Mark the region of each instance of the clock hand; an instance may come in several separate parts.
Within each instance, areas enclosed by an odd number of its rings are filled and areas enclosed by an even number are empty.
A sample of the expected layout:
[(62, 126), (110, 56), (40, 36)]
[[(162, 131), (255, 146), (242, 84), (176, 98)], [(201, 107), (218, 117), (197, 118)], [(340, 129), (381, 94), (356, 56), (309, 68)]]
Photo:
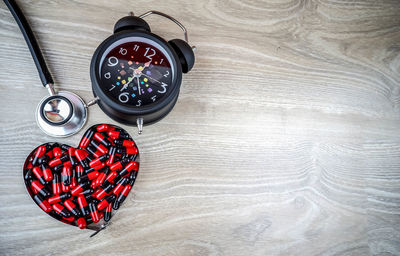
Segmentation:
[(136, 75), (138, 87), (139, 95), (141, 95), (141, 90), (139, 77), (137, 76)]
[(161, 82), (155, 79), (154, 78), (147, 75), (143, 73), (142, 74), (142, 75), (148, 78), (161, 84)]

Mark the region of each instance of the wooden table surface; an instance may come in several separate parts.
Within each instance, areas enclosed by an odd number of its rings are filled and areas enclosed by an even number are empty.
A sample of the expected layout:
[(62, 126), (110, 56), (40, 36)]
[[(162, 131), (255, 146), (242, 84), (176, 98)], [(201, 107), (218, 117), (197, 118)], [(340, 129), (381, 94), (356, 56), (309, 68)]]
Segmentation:
[[(92, 98), (89, 64), (95, 48), (112, 33), (114, 23), (130, 11), (139, 14), (152, 9), (170, 14), (187, 26), (191, 43), (197, 46), (195, 68), (188, 74), (184, 75), (180, 97), (173, 111), (159, 123), (145, 128), (143, 135), (137, 137), (135, 128), (123, 126), (134, 134), (141, 151), (141, 167), (134, 191), (113, 218), (110, 226), (95, 237), (89, 238), (92, 232), (63, 224), (44, 214), (26, 193), (21, 173), (25, 157), (35, 146), (52, 140), (77, 145), (83, 132), (66, 139), (54, 139), (42, 133), (36, 125), (34, 114), (37, 103), (48, 93), (42, 87), (28, 49), (16, 24), (2, 1), (0, 9), (0, 255), (325, 255), (400, 255), (400, 2), (396, 0), (330, 0), (308, 1), (297, 0), (269, 1), (246, 0), (152, 1), (82, 1), (19, 0), (21, 7), (26, 14), (41, 45), (59, 89), (75, 92), (88, 101)], [(183, 38), (179, 28), (162, 18), (148, 18), (154, 32), (168, 39)], [(100, 122), (115, 123), (94, 105), (85, 128)]]

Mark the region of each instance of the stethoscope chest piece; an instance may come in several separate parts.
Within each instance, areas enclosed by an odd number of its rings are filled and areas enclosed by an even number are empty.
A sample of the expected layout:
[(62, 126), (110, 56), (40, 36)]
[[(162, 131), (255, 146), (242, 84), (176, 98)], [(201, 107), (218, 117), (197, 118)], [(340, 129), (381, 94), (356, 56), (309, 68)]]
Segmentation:
[(87, 117), (87, 109), (85, 104), (80, 97), (73, 93), (65, 91), (60, 91), (58, 94), (46, 97), (38, 105), (36, 112), (36, 120), (38, 125), (42, 131), (51, 136), (60, 137), (66, 137), (77, 133), (85, 124)]

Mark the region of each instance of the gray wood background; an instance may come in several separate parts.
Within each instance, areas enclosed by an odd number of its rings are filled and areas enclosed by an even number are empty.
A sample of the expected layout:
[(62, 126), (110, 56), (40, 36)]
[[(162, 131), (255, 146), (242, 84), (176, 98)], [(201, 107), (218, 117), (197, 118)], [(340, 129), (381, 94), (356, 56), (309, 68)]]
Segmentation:
[[(138, 14), (154, 9), (170, 14), (187, 26), (191, 42), (198, 47), (196, 64), (192, 72), (184, 76), (180, 98), (172, 113), (159, 123), (145, 128), (144, 134), (135, 138), (141, 150), (141, 169), (134, 191), (113, 219), (110, 227), (93, 238), (88, 238), (92, 231), (82, 231), (54, 220), (42, 212), (27, 195), (21, 174), (25, 157), (36, 146), (54, 139), (43, 134), (35, 124), (34, 110), (46, 91), (42, 88), (25, 42), (4, 3), (0, 4), (0, 254), (5, 255), (256, 255), (400, 255), (400, 2), (396, 0), (329, 0), (307, 1), (298, 0), (266, 1), (248, 0), (146, 1), (20, 0), (20, 4), (32, 25), (56, 80), (58, 88), (73, 91), (88, 101), (92, 98), (89, 65), (92, 54), (99, 43), (111, 34), (115, 22), (131, 10)], [(182, 37), (178, 28), (162, 19), (153, 17), (148, 19), (155, 33), (169, 39)], [(102, 122), (115, 123), (93, 105), (87, 126)], [(56, 141), (77, 145), (81, 134)], [(134, 135), (137, 129), (126, 127)]]

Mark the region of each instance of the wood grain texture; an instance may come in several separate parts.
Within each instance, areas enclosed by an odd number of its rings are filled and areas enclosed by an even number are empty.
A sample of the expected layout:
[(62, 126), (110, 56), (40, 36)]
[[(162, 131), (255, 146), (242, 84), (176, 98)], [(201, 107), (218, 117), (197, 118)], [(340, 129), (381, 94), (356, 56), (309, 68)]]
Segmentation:
[[(172, 113), (159, 123), (145, 128), (144, 134), (135, 138), (141, 150), (141, 172), (135, 186), (135, 190), (112, 220), (112, 225), (95, 237), (89, 239), (90, 231), (82, 231), (58, 222), (47, 216), (34, 204), (25, 191), (21, 174), (24, 159), (33, 147), (54, 139), (44, 135), (35, 125), (34, 110), (46, 91), (42, 88), (28, 50), (14, 21), (4, 4), (0, 3), (0, 197), (0, 255), (230, 255), (400, 255), (400, 2), (396, 0), (328, 0), (306, 1), (299, 0), (265, 1), (254, 0), (144, 1), (81, 1), (19, 0), (39, 40), (59, 88), (73, 91), (87, 100), (92, 98), (89, 74), (89, 63), (96, 46), (111, 33), (115, 21), (132, 9), (137, 15), (153, 8), (171, 14), (188, 27), (191, 42), (197, 46), (196, 64), (192, 72), (184, 76), (180, 97)], [(182, 37), (174, 25), (157, 18), (149, 18), (153, 31), (166, 38)], [(102, 122), (113, 122), (96, 106), (90, 108), (89, 125)], [(76, 145), (83, 132), (75, 136), (57, 141)], [(123, 126), (134, 134), (135, 129)]]

